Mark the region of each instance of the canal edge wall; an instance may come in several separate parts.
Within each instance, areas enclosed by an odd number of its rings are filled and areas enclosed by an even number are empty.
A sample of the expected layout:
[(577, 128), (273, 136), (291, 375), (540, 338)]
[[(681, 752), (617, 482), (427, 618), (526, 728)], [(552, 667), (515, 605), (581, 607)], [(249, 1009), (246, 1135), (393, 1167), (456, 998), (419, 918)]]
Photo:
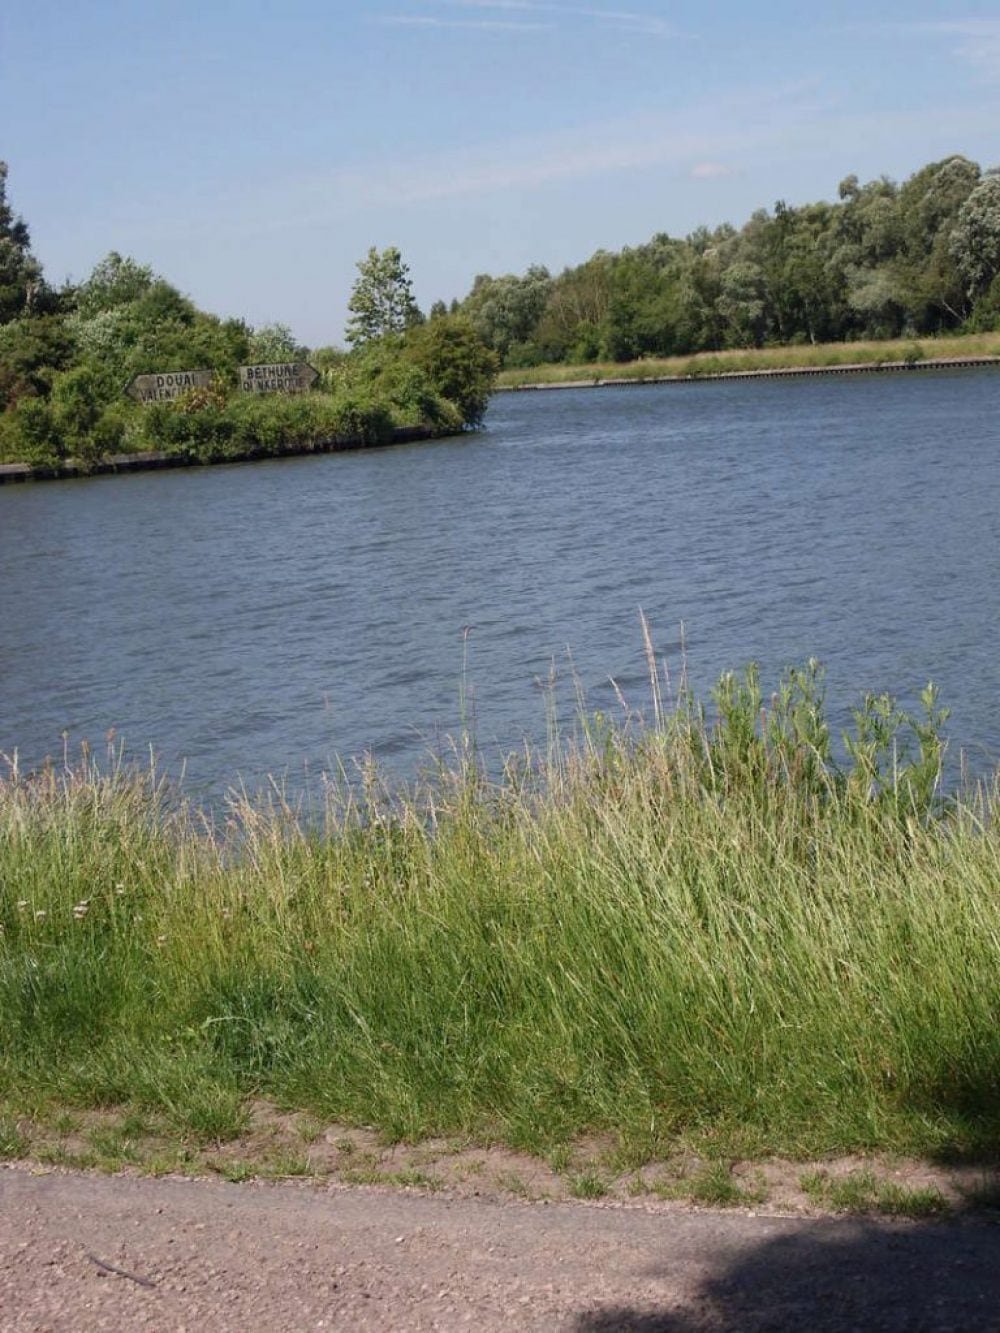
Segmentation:
[(772, 379), (803, 377), (888, 373), (930, 370), (1000, 367), (1000, 356), (925, 359), (914, 361), (891, 361), (879, 362), (715, 372), (702, 374), (645, 376), (623, 376), (497, 386), (496, 392), (516, 392), (636, 386), (662, 384), (691, 384), (720, 381)]
[(0, 485), (33, 481), (63, 480), (144, 471), (203, 467), (297, 457), (315, 454), (377, 448), (451, 437), (460, 433), (453, 430), (442, 431), (436, 427), (398, 427), (384, 440), (370, 441), (358, 436), (348, 436), (307, 444), (290, 444), (274, 453), (252, 452), (231, 457), (201, 460), (160, 451), (113, 455), (97, 460), (66, 459), (56, 464), (37, 466), (25, 463), (0, 464)]

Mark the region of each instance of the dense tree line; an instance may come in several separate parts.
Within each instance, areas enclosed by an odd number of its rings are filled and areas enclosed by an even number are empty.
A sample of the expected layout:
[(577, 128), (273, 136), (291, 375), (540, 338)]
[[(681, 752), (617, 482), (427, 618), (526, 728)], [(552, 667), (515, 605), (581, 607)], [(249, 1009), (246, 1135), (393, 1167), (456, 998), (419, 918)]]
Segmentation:
[[(407, 271), (397, 250), (373, 251), (359, 264), (347, 334), (352, 351), (304, 348), (280, 323), (254, 329), (241, 319), (221, 319), (202, 310), (149, 267), (113, 252), (100, 262), (85, 281), (56, 289), (49, 285), (31, 249), (28, 227), (7, 202), (7, 166), (0, 162), (0, 459), (50, 464), (67, 457), (88, 460), (115, 453), (159, 449), (202, 459), (275, 453), (288, 444), (314, 443), (344, 434), (370, 440), (385, 438), (396, 426), (420, 425), (447, 432), (479, 424), (493, 385), (498, 360), (461, 315), (426, 324), (412, 299)], [(308, 360), (322, 371), (318, 390), (295, 402), (240, 394), (236, 383), (238, 365)], [(125, 397), (125, 387), (138, 374), (197, 369), (214, 371), (212, 387), (191, 391), (174, 402), (141, 407)]]
[[(602, 251), (556, 276), (536, 265), (521, 275), (478, 276), (464, 301), (434, 304), (426, 320), (414, 300), (407, 267), (398, 249), (372, 250), (359, 263), (345, 335), (351, 350), (302, 348), (282, 324), (259, 328), (206, 313), (148, 266), (111, 252), (82, 283), (51, 287), (32, 251), (28, 228), (7, 200), (7, 166), (0, 162), (0, 459), (47, 461), (164, 446), (202, 457), (277, 450), (283, 430), (317, 439), (339, 431), (377, 439), (394, 425), (422, 422), (446, 430), (480, 423), (499, 363), (520, 367), (546, 362), (632, 359), (735, 348), (990, 330), (1000, 327), (1000, 174), (955, 155), (926, 166), (900, 185), (885, 177), (862, 185), (854, 175), (840, 182), (837, 201), (759, 210), (738, 230), (728, 224), (678, 239), (664, 233), (617, 253)], [(321, 392), (300, 406), (237, 402), (236, 369), (240, 364), (307, 358), (322, 371)], [(124, 399), (124, 387), (138, 373), (195, 368), (215, 371), (215, 386), (176, 403), (144, 410)]]
[(682, 240), (660, 233), (644, 244), (615, 253), (603, 251), (556, 276), (535, 265), (522, 275), (479, 276), (457, 308), (468, 317), (483, 340), (510, 366), (683, 354), (727, 348), (925, 335), (957, 330), (980, 331), (1000, 327), (1000, 176), (958, 155), (927, 165), (899, 186), (886, 177), (861, 185), (854, 175), (839, 183), (838, 200), (793, 207), (781, 202), (755, 213), (743, 227), (701, 228)]

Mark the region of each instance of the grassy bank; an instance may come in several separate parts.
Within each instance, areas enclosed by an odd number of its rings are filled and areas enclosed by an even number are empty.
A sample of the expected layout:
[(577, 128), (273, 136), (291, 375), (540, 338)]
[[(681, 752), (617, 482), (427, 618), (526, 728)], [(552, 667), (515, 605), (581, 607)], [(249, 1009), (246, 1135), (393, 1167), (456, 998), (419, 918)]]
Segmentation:
[(487, 781), (466, 752), (408, 794), (385, 792), (372, 772), (354, 794), (331, 785), (321, 827), (299, 818), (276, 798), (236, 801), (224, 826), (214, 826), (147, 776), (92, 767), (25, 777), (13, 769), (0, 786), (0, 1105), (7, 1121), (46, 1108), (126, 1108), (192, 1140), (223, 1141), (241, 1132), (254, 1099), (402, 1138), (458, 1133), (540, 1152), (586, 1133), (611, 1133), (634, 1161), (687, 1144), (707, 1153), (799, 1155), (862, 1150), (988, 1154), (1000, 1147), (1000, 835), (996, 785), (944, 802), (936, 786), (940, 749), (934, 698), (924, 719), (903, 719), (882, 699), (861, 707), (847, 767), (833, 765), (815, 676), (794, 673), (771, 701), (762, 698), (754, 675), (722, 681), (711, 726), (689, 702), (640, 731), (593, 722), (578, 745), (549, 758), (514, 757), (500, 781)]
[(990, 356), (1000, 356), (1000, 333), (888, 341), (862, 341), (724, 351), (666, 358), (649, 358), (624, 364), (607, 361), (582, 364), (551, 364), (501, 372), (498, 381), (499, 388), (510, 388), (528, 384), (553, 384), (606, 379), (642, 379), (668, 376), (699, 377), (719, 374), (797, 368), (821, 368), (841, 365)]

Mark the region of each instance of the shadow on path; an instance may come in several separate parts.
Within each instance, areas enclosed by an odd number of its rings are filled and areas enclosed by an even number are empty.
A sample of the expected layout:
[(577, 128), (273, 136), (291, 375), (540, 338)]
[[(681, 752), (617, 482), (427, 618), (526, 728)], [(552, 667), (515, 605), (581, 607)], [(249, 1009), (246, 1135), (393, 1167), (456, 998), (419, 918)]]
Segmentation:
[[(853, 1330), (863, 1333), (1000, 1333), (1000, 1226), (995, 1220), (970, 1218), (959, 1221), (920, 1224), (831, 1219), (734, 1248), (717, 1269), (701, 1282), (695, 1298), (673, 1309), (605, 1307), (582, 1314), (573, 1326), (575, 1333), (707, 1333), (708, 1329), (758, 1333), (768, 1330), (808, 1330), (813, 1333)], [(670, 1282), (674, 1266), (668, 1253), (644, 1275), (653, 1281)]]

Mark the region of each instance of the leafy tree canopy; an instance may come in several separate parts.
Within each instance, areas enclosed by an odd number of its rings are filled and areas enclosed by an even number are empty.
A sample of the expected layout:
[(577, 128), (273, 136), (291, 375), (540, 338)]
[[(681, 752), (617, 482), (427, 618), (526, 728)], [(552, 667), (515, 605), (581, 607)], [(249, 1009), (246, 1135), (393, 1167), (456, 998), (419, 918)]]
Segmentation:
[(25, 398), (47, 395), (57, 374), (71, 364), (75, 351), (75, 342), (65, 320), (59, 315), (27, 316), (0, 326), (0, 411)]
[(959, 211), (949, 245), (952, 256), (964, 280), (970, 300), (975, 300), (986, 293), (1000, 272), (1000, 175), (990, 173), (970, 193)]
[(359, 276), (354, 285), (349, 302), (350, 317), (346, 329), (346, 338), (351, 347), (359, 347), (377, 339), (400, 334), (421, 321), (422, 317), (413, 296), (409, 270), (397, 248), (389, 247), (381, 251), (371, 246), (364, 260), (358, 262)]
[(412, 330), (407, 337), (403, 353), (405, 358), (424, 372), (435, 390), (459, 408), (463, 425), (474, 427), (481, 423), (493, 388), (499, 364), (496, 354), (481, 341), (470, 321), (461, 316), (444, 315)]
[(41, 266), (31, 253), (28, 227), (24, 221), (14, 213), (8, 202), (6, 189), (8, 172), (7, 163), (0, 161), (0, 326), (31, 312), (43, 290)]
[(113, 251), (96, 265), (89, 277), (75, 291), (76, 312), (83, 320), (137, 301), (149, 291), (155, 283), (164, 281), (155, 276), (151, 268)]
[[(352, 304), (353, 351), (322, 348), (312, 358), (323, 376), (319, 393), (249, 396), (237, 392), (235, 368), (242, 362), (302, 361), (308, 354), (285, 325), (271, 323), (253, 330), (242, 320), (211, 316), (148, 266), (111, 251), (82, 283), (56, 294), (46, 287), (28, 245), (28, 229), (6, 204), (6, 168), (0, 166), (0, 357), (0, 461), (24, 461), (48, 467), (62, 459), (94, 460), (110, 454), (153, 448), (193, 459), (235, 458), (282, 452), (289, 447), (347, 437), (369, 442), (387, 440), (396, 427), (433, 427), (450, 433), (482, 420), (497, 362), (468, 325), (437, 308), (433, 334), (424, 335), (422, 318), (412, 295), (408, 271), (397, 249), (371, 250), (361, 265)], [(128, 381), (140, 374), (195, 369), (215, 371), (212, 384), (166, 402), (141, 406), (124, 396)]]
[(682, 240), (658, 232), (645, 244), (615, 253), (604, 251), (552, 278), (535, 265), (520, 276), (479, 274), (460, 306), (482, 338), (511, 366), (563, 360), (627, 359), (745, 346), (938, 333), (963, 327), (994, 327), (996, 304), (995, 282), (1000, 271), (1000, 179), (959, 154), (928, 164), (901, 185), (884, 176), (865, 183), (853, 174), (840, 182), (837, 200), (757, 210), (743, 226), (700, 227)]
[(252, 364), (289, 362), (305, 359), (306, 349), (297, 342), (291, 329), (286, 325), (279, 323), (269, 323), (250, 330), (248, 357)]

